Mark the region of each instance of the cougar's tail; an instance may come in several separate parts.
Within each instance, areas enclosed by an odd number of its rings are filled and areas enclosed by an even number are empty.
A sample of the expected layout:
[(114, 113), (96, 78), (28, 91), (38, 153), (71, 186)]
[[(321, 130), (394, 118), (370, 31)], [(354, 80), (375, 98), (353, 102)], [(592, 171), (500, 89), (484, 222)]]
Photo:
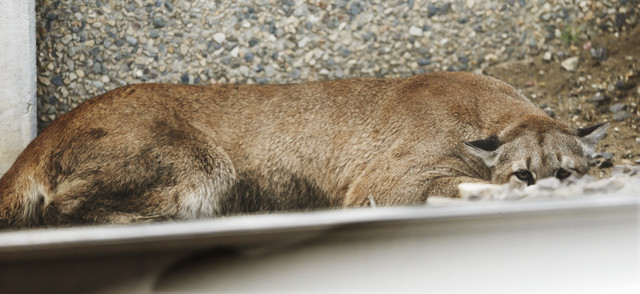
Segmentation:
[(14, 165), (0, 180), (0, 230), (11, 228), (27, 227), (37, 225), (40, 221), (40, 211), (43, 198), (38, 186), (34, 179), (25, 174), (19, 164)]

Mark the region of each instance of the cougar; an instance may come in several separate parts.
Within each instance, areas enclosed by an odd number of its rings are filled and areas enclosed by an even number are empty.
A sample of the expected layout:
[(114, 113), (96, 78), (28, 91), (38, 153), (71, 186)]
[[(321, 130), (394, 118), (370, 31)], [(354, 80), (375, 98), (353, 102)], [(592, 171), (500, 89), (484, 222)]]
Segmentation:
[(476, 74), (442, 72), (395, 79), (356, 79), (277, 85), (213, 85), (209, 86), (146, 84), (124, 86), (87, 101), (55, 121), (30, 143), (0, 181), (0, 227), (118, 223), (207, 218), (243, 213), (367, 206), (374, 201), (378, 206), (424, 204), (429, 196), (459, 197), (458, 184), (481, 182), (525, 187), (544, 177), (563, 179), (584, 175), (589, 169), (588, 158), (608, 128), (608, 123), (577, 130), (549, 116), (512, 87), (491, 77)]

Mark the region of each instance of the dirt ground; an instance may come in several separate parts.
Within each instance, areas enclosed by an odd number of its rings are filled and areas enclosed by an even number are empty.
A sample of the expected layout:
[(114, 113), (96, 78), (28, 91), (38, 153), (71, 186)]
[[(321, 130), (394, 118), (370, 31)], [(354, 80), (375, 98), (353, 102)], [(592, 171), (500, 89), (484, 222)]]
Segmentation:
[[(553, 56), (551, 60), (544, 60), (544, 53), (535, 58), (502, 64), (487, 68), (486, 73), (509, 83), (519, 89), (537, 105), (558, 119), (565, 121), (576, 127), (590, 126), (605, 122), (611, 122), (610, 129), (596, 151), (598, 155), (592, 164), (591, 174), (598, 178), (608, 175), (612, 165), (640, 165), (640, 114), (638, 106), (640, 102), (640, 89), (637, 85), (640, 81), (640, 26), (631, 31), (619, 33), (619, 35), (604, 34), (587, 41), (582, 41), (566, 47), (567, 54), (563, 59)], [(562, 67), (561, 62), (572, 56), (579, 56), (578, 67), (573, 71), (569, 71)]]

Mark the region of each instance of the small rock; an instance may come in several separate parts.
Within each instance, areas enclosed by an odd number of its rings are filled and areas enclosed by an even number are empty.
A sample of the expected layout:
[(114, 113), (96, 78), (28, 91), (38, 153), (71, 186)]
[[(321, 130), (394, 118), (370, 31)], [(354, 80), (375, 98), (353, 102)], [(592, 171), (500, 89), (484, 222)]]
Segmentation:
[(438, 15), (445, 15), (449, 13), (451, 9), (452, 5), (451, 3), (446, 3), (442, 5), (441, 5), (438, 10)]
[(437, 14), (438, 12), (438, 7), (431, 3), (429, 3), (428, 6), (428, 13), (427, 15), (429, 18)]
[(152, 22), (154, 27), (157, 28), (162, 28), (166, 26), (166, 21), (161, 17), (154, 17)]
[(561, 64), (562, 67), (566, 70), (572, 72), (576, 70), (579, 63), (579, 57), (575, 56), (564, 60)]
[(56, 20), (58, 18), (58, 14), (52, 13), (50, 13), (50, 12), (46, 14), (45, 18), (48, 20)]
[(165, 1), (164, 5), (168, 12), (173, 12), (174, 8), (174, 6), (171, 2), (167, 1)]
[(180, 54), (185, 55), (187, 55), (189, 50), (189, 46), (185, 44), (181, 44), (179, 48), (179, 50)]
[(630, 114), (628, 110), (627, 112), (626, 110), (624, 111), (620, 111), (615, 113), (614, 116), (614, 120), (617, 121), (622, 121), (630, 118)]
[(139, 56), (134, 59), (134, 63), (143, 65), (149, 63), (148, 59), (146, 57), (142, 56)]
[[(48, 78), (44, 77), (38, 77), (38, 81), (43, 84), (43, 85), (48, 86), (52, 83), (51, 82)], [(640, 139), (639, 137), (638, 139)]]
[(485, 54), (484, 59), (490, 62), (494, 62), (498, 61), (498, 56), (496, 54), (490, 53), (486, 55)]
[(61, 42), (66, 45), (67, 44), (72, 40), (72, 36), (71, 34), (67, 34), (61, 38)]
[(63, 83), (62, 77), (59, 75), (57, 75), (52, 78), (52, 83), (57, 86), (61, 86)]
[(291, 71), (290, 76), (292, 79), (297, 80), (301, 77), (301, 73), (300, 70), (296, 69), (295, 69)]
[(418, 62), (419, 65), (422, 66), (430, 65), (432, 63), (431, 59), (419, 59)]
[(138, 45), (136, 44), (138, 43), (137, 39), (131, 36), (126, 36), (125, 39), (125, 41), (131, 45), (132, 46)]
[(238, 72), (243, 76), (245, 77), (248, 76), (250, 71), (248, 67), (243, 65), (238, 68)]
[(67, 51), (67, 55), (72, 58), (75, 56), (80, 49), (77, 47), (72, 47)]
[(611, 98), (609, 96), (603, 95), (599, 92), (598, 91), (590, 100), (590, 102), (595, 103), (598, 105), (602, 105), (610, 102), (611, 100)]
[(40, 111), (44, 113), (50, 113), (48, 114), (55, 113), (55, 108), (51, 105), (47, 103), (46, 104), (45, 103)]
[(622, 103), (615, 103), (609, 107), (609, 109), (611, 112), (616, 113), (627, 109), (627, 105)]
[(213, 35), (214, 42), (215, 41), (220, 44), (225, 41), (226, 37), (227, 36), (223, 33), (217, 33)]
[(552, 53), (548, 51), (546, 52), (545, 52), (543, 56), (543, 60), (548, 62), (552, 60)]
[(99, 50), (101, 49), (97, 46), (89, 50), (89, 54), (95, 57), (99, 55), (101, 50)]
[(372, 32), (368, 32), (366, 33), (362, 36), (365, 43), (366, 42), (367, 42), (375, 37), (375, 34), (371, 33)]
[(68, 91), (65, 87), (61, 87), (60, 90), (60, 91), (62, 95), (62, 97), (67, 97), (69, 96), (69, 92)]
[(624, 89), (625, 87), (626, 86), (624, 81), (622, 80), (618, 80), (615, 84), (614, 82), (614, 87), (617, 89)]
[(307, 8), (306, 4), (301, 4), (303, 5), (298, 5), (296, 9), (294, 10), (293, 15), (298, 18), (306, 16), (309, 12)]
[[(263, 70), (265, 74), (267, 77), (271, 77), (275, 75), (277, 71), (270, 66), (265, 66), (267, 67), (263, 67)], [(261, 66), (260, 64), (259, 66)]]
[(607, 58), (607, 50), (605, 47), (602, 47), (598, 48), (590, 48), (590, 50), (589, 50), (592, 57), (592, 58), (596, 59), (601, 62), (605, 61)]
[(422, 29), (416, 26), (411, 26), (409, 30), (409, 34), (412, 36), (414, 36), (419, 37), (423, 35), (423, 33)]
[(251, 52), (247, 52), (244, 56), (244, 60), (247, 62), (252, 62), (254, 59), (254, 54)]

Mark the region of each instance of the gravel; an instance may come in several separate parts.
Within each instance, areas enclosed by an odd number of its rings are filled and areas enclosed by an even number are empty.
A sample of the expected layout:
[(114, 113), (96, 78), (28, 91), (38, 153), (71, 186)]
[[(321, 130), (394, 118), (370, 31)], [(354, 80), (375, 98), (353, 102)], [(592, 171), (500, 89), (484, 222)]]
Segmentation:
[[(412, 1), (299, 1), (246, 0), (232, 1), (173, 1), (165, 0), (99, 1), (43, 0), (37, 4), (38, 91), (39, 127), (44, 127), (57, 117), (89, 98), (126, 84), (149, 82), (202, 84), (223, 83), (278, 83), (356, 77), (399, 77), (440, 70), (456, 70), (479, 71), (495, 64), (543, 55), (547, 62), (571, 61), (568, 70), (579, 62), (567, 43), (578, 37), (583, 41), (601, 32), (614, 34), (636, 24), (638, 8), (637, 1), (552, 1), (534, 0), (530, 1), (478, 0)], [(607, 60), (607, 48), (594, 46), (589, 52), (591, 57), (598, 60)], [(615, 113), (623, 120), (626, 113), (622, 110)]]
[(536, 185), (528, 186), (523, 189), (512, 189), (509, 184), (501, 185), (497, 185), (477, 183), (466, 183), (459, 186), (462, 195), (462, 199), (456, 199), (437, 197), (429, 198), (428, 205), (472, 204), (481, 201), (526, 201), (550, 198), (609, 197), (613, 194), (621, 195), (634, 196), (640, 195), (640, 166), (622, 165), (616, 165), (611, 172), (611, 177), (597, 180), (588, 175), (578, 178), (569, 178), (568, 181), (562, 182), (553, 177), (539, 180)]

